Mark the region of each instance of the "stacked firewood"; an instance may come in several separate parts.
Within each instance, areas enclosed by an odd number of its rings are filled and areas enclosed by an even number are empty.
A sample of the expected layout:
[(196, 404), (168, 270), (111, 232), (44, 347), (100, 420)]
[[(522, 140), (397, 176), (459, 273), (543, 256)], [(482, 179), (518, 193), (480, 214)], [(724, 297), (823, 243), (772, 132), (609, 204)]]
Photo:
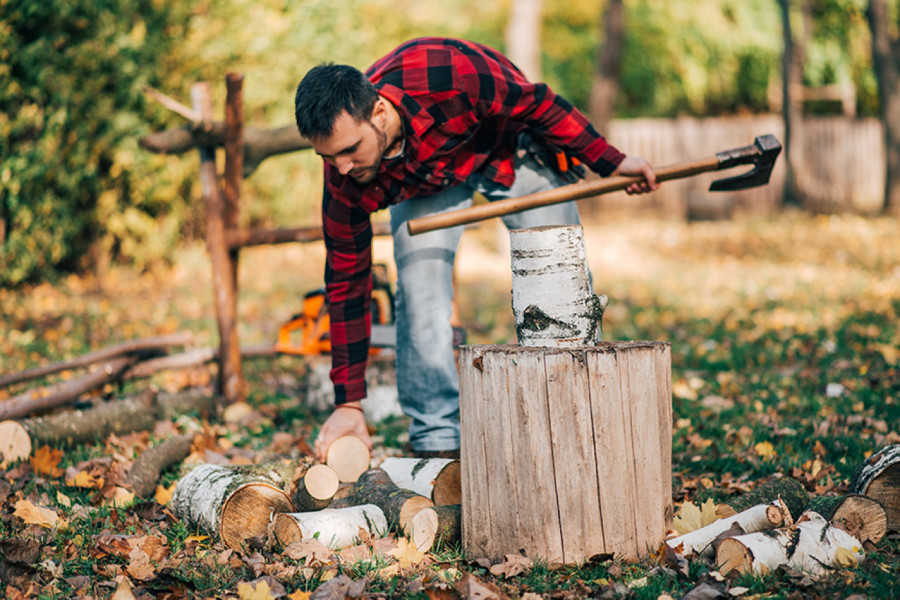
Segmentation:
[(818, 575), (833, 567), (855, 566), (864, 560), (864, 550), (871, 550), (890, 531), (900, 530), (900, 444), (883, 448), (856, 469), (847, 495), (810, 497), (803, 484), (792, 478), (777, 478), (729, 502), (716, 506), (716, 520), (698, 529), (666, 540), (660, 554), (672, 560), (699, 558), (714, 560), (721, 574), (750, 572), (763, 574), (781, 566)]

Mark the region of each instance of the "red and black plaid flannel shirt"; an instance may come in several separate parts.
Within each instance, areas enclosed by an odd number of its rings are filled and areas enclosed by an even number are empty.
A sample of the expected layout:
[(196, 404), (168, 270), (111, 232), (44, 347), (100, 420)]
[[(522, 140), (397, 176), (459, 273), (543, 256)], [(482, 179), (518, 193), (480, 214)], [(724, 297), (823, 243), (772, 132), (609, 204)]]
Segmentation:
[(371, 281), (371, 228), (369, 216), (372, 212), (417, 196), (426, 196), (463, 182), (475, 171), (508, 188), (513, 183), (515, 142), (518, 133), (525, 129), (605, 176), (613, 172), (625, 156), (605, 141), (578, 110), (544, 84), (530, 82), (503, 54), (474, 42), (442, 38), (423, 38), (407, 42), (374, 64), (366, 73), (382, 97), (390, 101), (400, 114), (405, 132), (405, 148), (401, 159), (383, 162), (373, 182), (362, 185), (326, 163), (323, 202), (323, 226), (327, 251), (325, 279), (329, 299), (333, 361), (331, 377), (335, 387), (336, 405), (366, 397), (365, 372), (369, 348)]

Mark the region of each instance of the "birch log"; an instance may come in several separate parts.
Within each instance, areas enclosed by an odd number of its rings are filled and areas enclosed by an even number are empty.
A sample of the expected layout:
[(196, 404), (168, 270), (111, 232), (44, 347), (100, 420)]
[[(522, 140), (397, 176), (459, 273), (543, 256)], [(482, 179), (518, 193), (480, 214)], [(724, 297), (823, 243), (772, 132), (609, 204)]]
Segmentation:
[(735, 515), (757, 505), (768, 503), (780, 498), (790, 511), (791, 517), (795, 520), (799, 518), (805, 510), (809, 500), (809, 495), (802, 483), (793, 478), (785, 477), (779, 477), (771, 480), (718, 506), (716, 511), (719, 518), (723, 518)]
[(371, 458), (369, 449), (361, 439), (353, 435), (348, 435), (337, 439), (329, 446), (326, 456), (326, 464), (334, 470), (341, 482), (355, 482), (362, 473), (369, 469)]
[(583, 231), (580, 226), (554, 226), (514, 230), (510, 234), (512, 277), (512, 303), (518, 340), (521, 346), (546, 346), (571, 347), (594, 345), (601, 340), (602, 317), (606, 304), (606, 296), (598, 297), (593, 294), (587, 267)]
[(900, 443), (886, 447), (871, 456), (857, 468), (851, 480), (850, 491), (854, 493), (864, 495), (881, 503), (886, 512), (887, 520), (887, 530), (892, 531), (900, 531)]
[(410, 490), (432, 500), (435, 505), (452, 505), (461, 503), (461, 488), (459, 460), (438, 458), (426, 459), (392, 457), (384, 460), (380, 466), (388, 475), (398, 487)]
[(843, 496), (822, 496), (814, 498), (810, 501), (808, 509), (821, 515), (831, 524), (843, 530), (864, 543), (877, 544), (885, 535), (887, 531), (887, 515), (883, 506), (877, 501), (869, 497), (852, 494)]
[(220, 536), (223, 542), (231, 548), (240, 549), (245, 539), (266, 535), (269, 522), (276, 513), (292, 512), (294, 508), (289, 497), (284, 491), (285, 481), (278, 472), (260, 466), (230, 467), (208, 464), (200, 464), (183, 476), (177, 484), (170, 504), (175, 516), (186, 523), (189, 528), (198, 527), (212, 535)]
[(792, 525), (793, 520), (787, 507), (782, 500), (778, 499), (772, 502), (753, 507), (731, 517), (721, 518), (710, 524), (688, 533), (666, 541), (665, 543), (686, 557), (701, 557), (705, 558), (714, 556), (715, 551), (713, 542), (722, 534), (736, 526), (744, 533), (757, 532)]
[(852, 566), (861, 562), (863, 558), (860, 541), (840, 529), (829, 524), (825, 518), (815, 512), (807, 511), (793, 527), (746, 534), (722, 540), (718, 547), (716, 560), (719, 571), (724, 575), (732, 571), (764, 574), (783, 565), (793, 570), (818, 575), (833, 567)]
[(296, 479), (291, 497), (296, 508), (302, 511), (314, 511), (323, 509), (329, 505), (339, 488), (340, 483), (334, 470), (326, 465), (317, 464), (309, 467), (300, 477)]
[(361, 529), (372, 537), (383, 537), (389, 529), (384, 513), (378, 506), (367, 504), (357, 506), (334, 509), (326, 509), (314, 512), (280, 514), (276, 516), (272, 528), (275, 539), (282, 547), (294, 542), (308, 541), (315, 538), (333, 550), (341, 549), (358, 543)]
[(438, 543), (452, 544), (460, 542), (461, 536), (461, 505), (455, 504), (423, 508), (413, 517), (411, 525), (411, 539), (420, 552), (426, 552), (430, 550)]
[(427, 498), (409, 490), (399, 488), (381, 468), (375, 468), (367, 471), (358, 478), (348, 497), (351, 503), (357, 505), (374, 504), (380, 507), (385, 515), (389, 526), (396, 529), (403, 534), (409, 534), (413, 517), (422, 509), (433, 506), (433, 502)]

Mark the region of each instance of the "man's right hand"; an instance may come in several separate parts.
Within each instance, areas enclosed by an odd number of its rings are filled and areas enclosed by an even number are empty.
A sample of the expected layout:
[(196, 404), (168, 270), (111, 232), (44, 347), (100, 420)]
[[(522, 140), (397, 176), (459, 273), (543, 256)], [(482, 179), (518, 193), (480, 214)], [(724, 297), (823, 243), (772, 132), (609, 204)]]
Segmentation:
[(324, 423), (314, 444), (314, 449), (317, 460), (324, 463), (330, 446), (338, 438), (348, 435), (354, 435), (362, 440), (371, 450), (372, 442), (366, 424), (364, 415), (360, 408), (360, 402), (352, 402), (335, 407), (334, 411)]

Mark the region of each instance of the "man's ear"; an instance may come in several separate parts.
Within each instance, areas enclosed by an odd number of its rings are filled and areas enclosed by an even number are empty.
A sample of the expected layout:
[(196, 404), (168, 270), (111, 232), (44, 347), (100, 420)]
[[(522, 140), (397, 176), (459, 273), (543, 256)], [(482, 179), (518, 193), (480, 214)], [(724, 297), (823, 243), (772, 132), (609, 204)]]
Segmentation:
[(386, 100), (379, 96), (373, 108), (371, 120), (372, 122), (382, 128), (386, 127), (387, 113)]

